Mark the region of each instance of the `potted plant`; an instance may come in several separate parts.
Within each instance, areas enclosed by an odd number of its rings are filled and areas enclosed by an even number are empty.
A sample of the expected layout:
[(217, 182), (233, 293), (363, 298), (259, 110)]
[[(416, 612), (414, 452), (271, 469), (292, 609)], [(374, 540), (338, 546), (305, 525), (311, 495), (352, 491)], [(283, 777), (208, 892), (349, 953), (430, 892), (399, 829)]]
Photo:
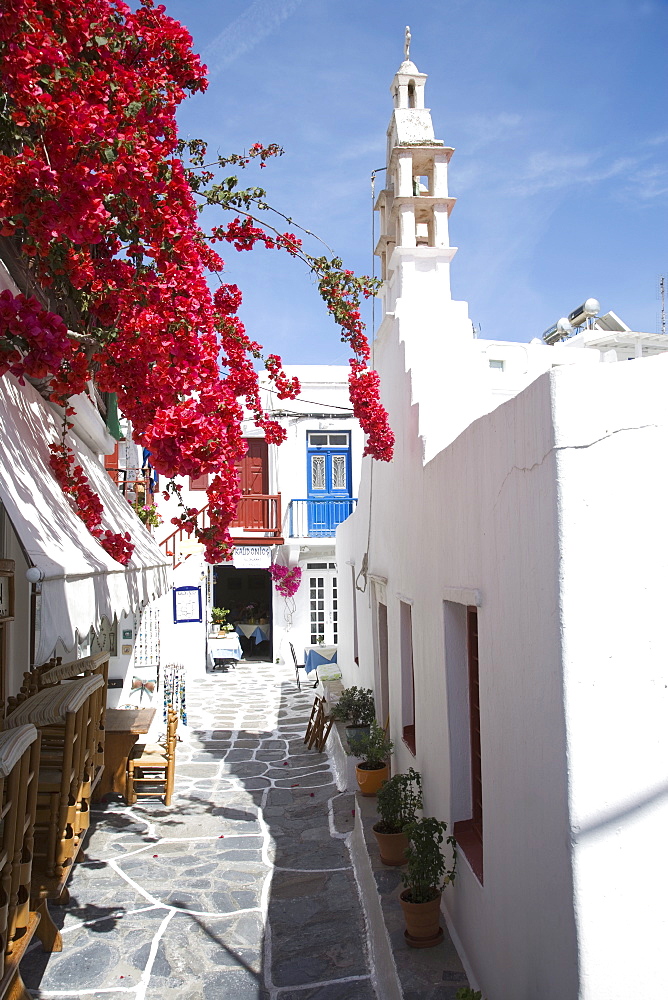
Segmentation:
[(146, 503), (137, 498), (131, 505), (144, 525), (149, 529), (152, 527), (158, 527), (162, 522), (162, 518), (158, 512), (155, 502)]
[(383, 728), (373, 721), (370, 726), (369, 733), (360, 735), (349, 740), (350, 749), (349, 753), (363, 759), (356, 765), (356, 774), (361, 794), (368, 796), (375, 795), (382, 784), (389, 776), (389, 758), (393, 751), (393, 743), (389, 738)]
[(382, 864), (393, 866), (405, 864), (409, 840), (404, 828), (415, 821), (417, 810), (422, 809), (421, 775), (411, 767), (407, 773), (394, 775), (382, 784), (377, 795), (377, 809), (380, 820), (372, 827), (379, 847)]
[(356, 686), (351, 686), (342, 692), (338, 702), (332, 709), (332, 716), (335, 720), (347, 722), (346, 733), (349, 745), (351, 740), (359, 735), (368, 735), (370, 725), (375, 719), (375, 706), (372, 689), (360, 689)]
[[(410, 841), (407, 851), (407, 869), (401, 876), (405, 888), (399, 896), (407, 927), (405, 935), (408, 944), (413, 947), (422, 948), (435, 946), (443, 939), (443, 931), (440, 925), (440, 905), (442, 890), (449, 883), (454, 881), (456, 869), (456, 846), (454, 837), (450, 836), (446, 838), (447, 824), (431, 816), (414, 821), (405, 828)], [(444, 839), (452, 853), (451, 868), (447, 863), (441, 848)]]
[(220, 631), (229, 631), (230, 627), (226, 624), (226, 620), (229, 610), (213, 607), (210, 613), (211, 623)]

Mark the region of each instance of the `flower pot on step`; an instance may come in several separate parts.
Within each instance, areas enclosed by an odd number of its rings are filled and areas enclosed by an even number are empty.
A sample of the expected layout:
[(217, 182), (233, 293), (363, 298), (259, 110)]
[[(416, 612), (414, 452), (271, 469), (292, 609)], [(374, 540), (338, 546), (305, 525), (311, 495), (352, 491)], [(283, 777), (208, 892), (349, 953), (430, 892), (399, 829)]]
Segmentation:
[(443, 939), (444, 933), (440, 925), (440, 907), (441, 897), (440, 893), (433, 899), (426, 902), (416, 903), (411, 902), (405, 897), (410, 894), (408, 890), (404, 890), (400, 895), (400, 900), (406, 924), (405, 938), (409, 946), (416, 948), (425, 948), (437, 946)]
[(398, 866), (406, 863), (406, 850), (409, 844), (409, 838), (404, 832), (392, 833), (383, 833), (376, 828), (381, 824), (375, 824), (373, 828), (373, 832), (378, 844), (382, 863), (388, 866)]
[(356, 774), (359, 787), (361, 794), (365, 796), (375, 796), (382, 784), (389, 776), (389, 767), (386, 763), (382, 767), (370, 768), (363, 763), (356, 766)]

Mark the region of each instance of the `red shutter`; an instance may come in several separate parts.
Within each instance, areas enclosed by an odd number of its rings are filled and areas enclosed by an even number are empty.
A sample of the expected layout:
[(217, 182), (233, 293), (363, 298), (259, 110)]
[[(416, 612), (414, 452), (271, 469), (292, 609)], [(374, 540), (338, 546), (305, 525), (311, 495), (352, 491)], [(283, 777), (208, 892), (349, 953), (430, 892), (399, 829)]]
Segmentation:
[(119, 454), (118, 456), (119, 445), (116, 441), (112, 454), (104, 455), (104, 467), (114, 482), (117, 486), (123, 482), (122, 475), (119, 470)]
[(478, 835), (482, 839), (483, 816), (482, 811), (482, 778), (481, 755), (479, 676), (478, 645), (478, 630), (477, 609), (473, 607), (467, 607), (467, 623), (469, 686), (470, 722), (472, 813), (472, 823)]
[(189, 481), (190, 483), (190, 490), (206, 490), (209, 484), (209, 478), (208, 474), (197, 477), (190, 477)]

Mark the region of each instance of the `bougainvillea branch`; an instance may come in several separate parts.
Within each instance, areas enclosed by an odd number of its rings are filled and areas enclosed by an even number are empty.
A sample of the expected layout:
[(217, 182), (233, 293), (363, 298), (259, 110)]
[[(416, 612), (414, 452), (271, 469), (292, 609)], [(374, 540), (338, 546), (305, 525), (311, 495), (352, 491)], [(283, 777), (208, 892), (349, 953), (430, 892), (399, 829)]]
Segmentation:
[[(388, 461), (393, 440), (378, 395), (378, 376), (368, 368), (369, 352), (358, 305), (377, 285), (342, 269), (341, 260), (310, 256), (294, 233), (280, 231), (257, 217), (269, 211), (264, 188), (239, 188), (237, 176), (218, 178), (219, 171), (265, 163), (282, 152), (278, 146), (257, 144), (208, 164), (206, 144), (200, 140), (178, 141), (175, 112), (187, 94), (206, 90), (205, 69), (192, 51), (190, 34), (151, 0), (142, 0), (135, 11), (120, 0), (10, 0), (0, 19), (0, 233), (10, 239), (34, 285), (47, 289), (51, 310), (32, 297), (0, 295), (0, 372), (48, 381), (51, 399), (63, 405), (93, 377), (102, 390), (117, 393), (121, 409), (132, 424), (135, 441), (150, 449), (154, 468), (167, 478), (211, 474), (208, 496), (209, 526), (203, 529), (185, 506), (178, 522), (204, 542), (208, 561), (218, 561), (227, 554), (239, 493), (236, 465), (246, 450), (241, 428), (245, 405), (270, 442), (281, 442), (284, 431), (262, 411), (256, 365), (262, 361), (281, 398), (294, 398), (300, 390), (297, 381), (286, 377), (277, 354), (264, 355), (259, 344), (248, 337), (238, 314), (242, 293), (219, 278), (225, 266), (215, 247), (223, 242), (241, 251), (260, 245), (303, 259), (315, 275), (322, 296), (352, 351), (350, 385), (353, 408), (368, 436), (366, 454)], [(102, 532), (86, 490), (84, 474), (60, 441), (53, 453), (54, 473), (95, 535), (125, 562), (128, 550)], [(205, 235), (199, 223), (200, 207), (216, 206), (234, 217)], [(62, 317), (77, 316), (76, 331), (68, 331)], [(213, 274), (221, 286), (213, 295), (208, 284)]]
[(128, 563), (134, 549), (129, 533), (116, 533), (102, 527), (103, 507), (98, 497), (91, 488), (81, 465), (76, 464), (72, 450), (66, 443), (65, 437), (68, 430), (73, 428), (66, 416), (63, 422), (61, 440), (49, 446), (50, 454), (49, 463), (56, 479), (66, 496), (70, 498), (74, 510), (84, 523), (90, 532), (113, 558), (124, 566)]
[(286, 598), (292, 598), (300, 586), (302, 573), (301, 567), (297, 566), (290, 568), (286, 566), (275, 563), (270, 566), (270, 572), (276, 591)]

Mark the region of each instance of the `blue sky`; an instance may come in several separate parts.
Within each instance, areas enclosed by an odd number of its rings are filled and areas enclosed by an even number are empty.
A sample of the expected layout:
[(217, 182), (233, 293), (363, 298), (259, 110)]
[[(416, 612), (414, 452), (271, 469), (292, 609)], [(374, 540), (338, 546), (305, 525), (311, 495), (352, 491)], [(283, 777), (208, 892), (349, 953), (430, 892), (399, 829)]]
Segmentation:
[[(241, 150), (256, 141), (281, 143), (287, 155), (247, 180), (266, 185), (271, 203), (322, 238), (358, 273), (372, 270), (370, 172), (385, 163), (385, 133), (391, 112), (390, 82), (403, 57), (404, 26), (412, 26), (411, 58), (428, 77), (426, 95), (438, 137), (456, 149), (450, 168), (450, 192), (458, 199), (450, 223), (451, 242), (460, 248), (452, 266), (453, 297), (468, 300), (471, 317), (484, 338), (529, 341), (592, 295), (600, 300), (603, 310), (614, 309), (634, 330), (659, 331), (658, 274), (668, 274), (668, 0), (424, 0), (419, 4), (388, 0), (260, 0), (232, 4), (224, 0), (165, 0), (169, 13), (187, 25), (210, 71), (210, 89), (188, 101), (179, 114), (182, 135), (205, 138), (220, 153)], [(230, 247), (225, 254), (228, 280), (238, 283), (245, 295), (241, 314), (250, 333), (287, 363), (346, 363), (348, 356), (304, 266), (275, 252), (238, 253)]]

